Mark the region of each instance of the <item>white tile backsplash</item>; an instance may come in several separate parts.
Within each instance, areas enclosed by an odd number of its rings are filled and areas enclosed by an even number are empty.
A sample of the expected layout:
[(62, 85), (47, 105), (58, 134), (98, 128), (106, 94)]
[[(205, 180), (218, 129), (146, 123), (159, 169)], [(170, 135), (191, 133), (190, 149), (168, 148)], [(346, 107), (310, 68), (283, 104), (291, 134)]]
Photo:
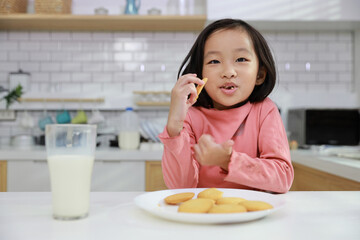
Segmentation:
[(27, 62), (20, 62), (20, 67), (23, 71), (28, 72), (38, 72), (40, 68), (40, 67), (39, 63)]
[(31, 32), (29, 33), (30, 39), (31, 40), (41, 41), (50, 40), (51, 38), (51, 33), (49, 32)]
[(26, 52), (9, 52), (8, 57), (9, 55), (9, 60), (12, 61), (28, 61), (29, 59), (29, 54)]
[(40, 43), (38, 42), (20, 42), (19, 46), (19, 50), (24, 51), (29, 51), (33, 52), (37, 50), (40, 50)]
[(4, 62), (8, 60), (8, 53), (4, 51), (1, 51), (0, 54), (0, 61), (3, 61)]
[(13, 32), (8, 32), (8, 39), (11, 40), (25, 40), (23, 41), (29, 40), (29, 32), (19, 32), (15, 31)]
[[(190, 49), (198, 34), (197, 32), (33, 32), (21, 31), (11, 32), (1, 31), (0, 36), (0, 85), (7, 87), (8, 83), (8, 73), (22, 68), (31, 73), (31, 81), (29, 91), (35, 93), (39, 97), (43, 94), (55, 94), (60, 93), (79, 94), (93, 92), (102, 93), (106, 96), (115, 95), (120, 96), (130, 93), (135, 90), (165, 90), (170, 91), (175, 83), (178, 70), (182, 61)], [(277, 66), (279, 80), (273, 94), (275, 100), (286, 109), (292, 104), (298, 106), (313, 104), (332, 104), (327, 101), (318, 102), (316, 98), (326, 98), (330, 94), (342, 96), (336, 104), (348, 105), (353, 97), (354, 78), (353, 73), (354, 65), (354, 34), (350, 31), (337, 31), (265, 31), (264, 35), (273, 51)], [(166, 115), (166, 111), (149, 112), (143, 115), (147, 117), (161, 115)], [(309, 96), (289, 101), (283, 96), (292, 95), (297, 96)], [(113, 101), (113, 107), (117, 108), (121, 102)], [(14, 123), (0, 122), (0, 131), (4, 125)], [(349, 95), (349, 99), (344, 99)]]
[(81, 72), (76, 72), (71, 74), (71, 81), (75, 83), (78, 82), (91, 82), (92, 80), (92, 75), (91, 73)]
[(19, 64), (18, 62), (14, 62), (4, 61), (6, 62), (1, 62), (0, 65), (0, 72), (8, 73), (11, 72), (17, 71), (19, 68)]
[(10, 41), (4, 40), (6, 41), (1, 40), (0, 49), (0, 51), (14, 51), (18, 50), (18, 44), (19, 43)]

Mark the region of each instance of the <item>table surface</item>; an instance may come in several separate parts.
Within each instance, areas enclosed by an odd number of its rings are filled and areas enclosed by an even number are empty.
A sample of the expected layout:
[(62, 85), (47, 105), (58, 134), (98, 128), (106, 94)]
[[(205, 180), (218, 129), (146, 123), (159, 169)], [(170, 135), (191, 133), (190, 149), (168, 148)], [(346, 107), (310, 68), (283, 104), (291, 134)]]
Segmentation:
[(217, 239), (274, 239), (278, 240), (315, 239), (360, 239), (360, 191), (352, 191), (342, 192), (333, 191), (329, 192), (291, 192), (281, 195), (286, 203), (284, 207), (264, 218), (253, 221), (233, 224), (194, 224), (175, 222), (156, 217), (138, 208), (134, 203), (134, 198), (145, 192), (91, 192), (90, 216), (84, 219), (73, 221), (65, 221), (53, 220), (51, 216), (51, 193), (47, 192), (38, 193), (16, 192), (0, 193), (0, 239), (4, 240), (31, 239), (41, 240), (62, 239), (86, 240), (93, 239)]

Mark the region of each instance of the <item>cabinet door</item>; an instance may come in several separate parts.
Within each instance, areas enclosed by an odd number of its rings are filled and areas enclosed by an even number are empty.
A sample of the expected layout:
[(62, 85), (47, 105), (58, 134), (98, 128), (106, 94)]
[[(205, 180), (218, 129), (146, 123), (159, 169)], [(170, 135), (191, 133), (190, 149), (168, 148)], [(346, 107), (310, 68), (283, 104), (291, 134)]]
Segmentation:
[(358, 0), (327, 1), (319, 0), (308, 0), (304, 1), (292, 0), (279, 0), (275, 1), (253, 0), (229, 0), (225, 1), (213, 0), (207, 0), (207, 13), (208, 19), (212, 20), (224, 18), (238, 18), (246, 20), (244, 21), (255, 20), (267, 20), (302, 21), (307, 20), (318, 21), (331, 20), (360, 21), (360, 16), (359, 12), (360, 4)]
[(0, 160), (0, 192), (6, 192), (7, 190), (7, 161), (3, 160)]
[(7, 186), (7, 191), (12, 192), (33, 192), (51, 191), (49, 173), (47, 162), (44, 160), (38, 161), (24, 160), (22, 161), (8, 161)]
[(163, 177), (162, 170), (161, 161), (147, 161), (146, 164), (146, 191), (154, 191), (167, 189), (167, 187), (164, 182)]
[(91, 191), (145, 191), (145, 161), (130, 161), (95, 161), (92, 177)]
[(293, 162), (294, 171), (295, 175), (294, 179), (293, 184), (290, 190), (293, 191), (360, 191), (360, 182), (358, 182), (347, 179), (331, 174), (324, 172), (299, 164)]
[[(97, 161), (96, 159), (93, 169), (91, 187), (91, 191), (145, 191), (145, 161)], [(49, 172), (47, 161), (33, 161), (26, 160), (22, 161), (8, 161), (7, 184), (7, 191), (11, 191), (16, 192), (16, 191), (33, 192), (51, 191)]]

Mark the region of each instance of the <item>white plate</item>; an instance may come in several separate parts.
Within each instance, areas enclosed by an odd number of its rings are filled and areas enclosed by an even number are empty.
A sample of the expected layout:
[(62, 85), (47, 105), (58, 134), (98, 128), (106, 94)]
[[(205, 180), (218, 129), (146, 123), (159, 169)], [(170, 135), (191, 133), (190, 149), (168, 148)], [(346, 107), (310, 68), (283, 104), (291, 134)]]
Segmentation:
[(142, 209), (154, 215), (170, 220), (191, 223), (200, 223), (211, 224), (244, 222), (262, 218), (270, 214), (284, 206), (285, 202), (282, 196), (262, 192), (247, 190), (233, 189), (217, 188), (224, 193), (222, 197), (241, 197), (250, 200), (260, 200), (271, 204), (275, 208), (267, 210), (253, 212), (239, 213), (217, 214), (182, 213), (177, 212), (178, 206), (168, 205), (164, 202), (164, 198), (170, 195), (183, 192), (194, 192), (196, 197), (199, 192), (204, 190), (206, 188), (192, 188), (188, 189), (178, 189), (158, 191), (151, 192), (140, 195), (135, 198), (135, 204)]

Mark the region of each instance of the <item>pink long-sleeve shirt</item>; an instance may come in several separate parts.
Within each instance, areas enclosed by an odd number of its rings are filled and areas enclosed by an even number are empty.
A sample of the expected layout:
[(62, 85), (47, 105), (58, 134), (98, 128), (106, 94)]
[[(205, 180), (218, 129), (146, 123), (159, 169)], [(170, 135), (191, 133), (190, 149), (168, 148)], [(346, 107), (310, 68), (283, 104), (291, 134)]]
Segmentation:
[[(287, 192), (291, 186), (294, 174), (290, 156), (288, 141), (281, 117), (276, 105), (267, 97), (265, 100), (259, 103), (247, 103), (241, 107), (225, 110), (208, 109), (200, 107), (190, 107), (185, 120), (183, 129), (178, 136), (170, 137), (165, 129), (159, 136), (164, 145), (164, 149), (162, 161), (162, 167), (165, 184), (170, 188), (185, 188), (206, 187), (253, 189), (281, 193)], [(211, 135), (218, 144), (230, 139), (234, 141), (233, 149), (227, 173), (218, 166), (202, 166), (196, 161), (192, 147), (204, 133)]]

